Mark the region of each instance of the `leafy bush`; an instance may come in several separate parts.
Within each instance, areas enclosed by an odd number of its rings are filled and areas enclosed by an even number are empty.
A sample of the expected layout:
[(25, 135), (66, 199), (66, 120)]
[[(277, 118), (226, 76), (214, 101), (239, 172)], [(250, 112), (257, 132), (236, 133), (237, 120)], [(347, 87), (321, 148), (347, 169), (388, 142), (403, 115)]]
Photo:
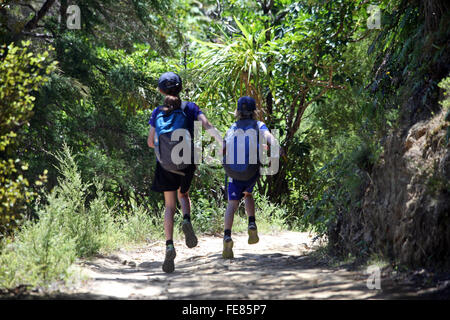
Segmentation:
[[(444, 99), (441, 103), (441, 104), (445, 111), (446, 112), (445, 121), (450, 122), (450, 77), (448, 77), (444, 79), (439, 83), (439, 87), (443, 89), (445, 98)], [(450, 126), (447, 126), (446, 140), (446, 144), (448, 145), (450, 141)]]
[(107, 206), (101, 183), (97, 181), (92, 185), (96, 188), (96, 197), (87, 203), (86, 197), (91, 183), (83, 183), (73, 156), (71, 154), (69, 149), (66, 145), (63, 151), (56, 155), (60, 163), (59, 170), (62, 176), (59, 180), (59, 185), (48, 195), (47, 204), (37, 209), (38, 215), (38, 221), (28, 220), (16, 234), (14, 240), (5, 240), (3, 251), (0, 255), (0, 287), (8, 287), (20, 284), (27, 284), (31, 285), (46, 284), (55, 279), (66, 279), (68, 267), (74, 262), (76, 258), (90, 255), (107, 246), (109, 239), (119, 232), (119, 228), (114, 223), (112, 209)]
[[(199, 199), (193, 203), (193, 226), (199, 233), (216, 234), (222, 234), (224, 229), (224, 217), (226, 209), (226, 203), (212, 203), (205, 199)], [(279, 205), (270, 202), (267, 196), (258, 194), (258, 192), (254, 192), (255, 204), (255, 215), (258, 227), (261, 232), (269, 232), (278, 231), (289, 228), (286, 222), (286, 209)], [(242, 232), (247, 231), (248, 223), (248, 218), (245, 212), (245, 206), (243, 200), (235, 214), (233, 225), (233, 232)]]
[(139, 207), (134, 207), (132, 213), (127, 217), (123, 216), (121, 224), (122, 227), (121, 232), (124, 238), (123, 241), (126, 243), (137, 243), (142, 242), (149, 239), (163, 239), (164, 235), (163, 220), (154, 215), (150, 215), (142, 206), (137, 206)]
[(0, 191), (0, 236), (11, 231), (22, 212), (23, 205), (30, 201), (33, 192), (29, 187), (29, 183), (22, 173), (29, 167), (18, 158), (16, 147), (20, 139), (19, 130), (28, 124), (31, 117), (35, 98), (33, 94), (40, 86), (46, 82), (49, 74), (54, 70), (55, 64), (45, 65), (49, 52), (36, 55), (29, 51), (30, 42), (23, 42), (21, 47), (13, 45), (0, 47), (0, 107), (1, 111), (0, 120), (0, 180), (1, 184)]
[(196, 229), (198, 233), (222, 233), (224, 226), (223, 227), (224, 220), (225, 206), (222, 204), (214, 203), (205, 198), (200, 198), (195, 201), (192, 201), (192, 210), (193, 224)]

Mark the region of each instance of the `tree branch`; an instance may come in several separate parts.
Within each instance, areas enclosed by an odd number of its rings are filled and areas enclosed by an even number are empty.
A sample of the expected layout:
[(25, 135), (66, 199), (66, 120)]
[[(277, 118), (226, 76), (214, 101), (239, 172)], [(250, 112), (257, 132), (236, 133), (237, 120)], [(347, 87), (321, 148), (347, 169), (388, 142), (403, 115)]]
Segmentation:
[(282, 11), (275, 17), (274, 22), (273, 24), (276, 25), (289, 13), (289, 9), (288, 11), (287, 9)]
[[(285, 141), (290, 141), (299, 127), (302, 119), (303, 114), (307, 107), (320, 98), (330, 89), (343, 89), (346, 87), (333, 84), (332, 80), (333, 76), (333, 67), (330, 65), (328, 73), (328, 81), (313, 80), (306, 78), (303, 74), (302, 78), (297, 78), (300, 83), (305, 82), (310, 84), (303, 89), (300, 89), (300, 93), (296, 96), (294, 98), (292, 102), (287, 122), (288, 126), (288, 133)], [(310, 99), (311, 100), (306, 101), (306, 97), (309, 91), (312, 86), (318, 86), (323, 88), (317, 95)], [(293, 118), (295, 107), (300, 97), (301, 97), (300, 105), (297, 110), (294, 122)]]
[(37, 11), (36, 10), (31, 4), (25, 3), (14, 3), (20, 6), (26, 7), (30, 9), (36, 14)]
[(21, 33), (26, 36), (37, 38), (49, 39), (53, 39), (55, 38), (51, 35), (47, 34), (34, 33), (28, 32), (25, 32)]
[(54, 4), (55, 0), (47, 0), (43, 5), (41, 8), (34, 16), (25, 26), (23, 30), (24, 31), (30, 31), (35, 28), (40, 20), (45, 16), (48, 11), (52, 6)]
[(67, 14), (68, 4), (67, 0), (61, 0), (60, 3), (60, 24), (59, 29), (60, 27), (60, 31), (63, 31), (66, 27)]

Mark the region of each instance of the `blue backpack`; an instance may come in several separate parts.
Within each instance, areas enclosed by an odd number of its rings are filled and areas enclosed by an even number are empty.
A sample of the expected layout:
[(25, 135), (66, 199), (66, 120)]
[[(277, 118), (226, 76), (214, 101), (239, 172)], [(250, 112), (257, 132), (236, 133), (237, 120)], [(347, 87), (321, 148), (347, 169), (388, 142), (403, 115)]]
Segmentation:
[[(188, 119), (184, 111), (188, 103), (184, 101), (181, 105), (181, 108), (173, 110), (169, 113), (161, 112), (156, 116), (155, 123), (155, 151), (157, 158), (161, 165), (166, 170), (181, 174), (177, 171), (185, 169), (192, 163), (193, 152), (192, 148), (193, 144), (188, 129), (189, 126)], [(175, 163), (173, 157), (172, 153), (175, 146), (181, 143), (186, 143), (186, 139), (190, 139), (191, 154), (190, 161), (186, 162), (182, 160), (181, 163)], [(179, 139), (175, 141), (172, 141), (172, 136), (176, 129), (181, 129), (185, 130), (182, 135), (183, 139)], [(177, 156), (178, 160), (183, 157), (183, 150)]]
[(232, 125), (225, 138), (226, 150), (223, 161), (224, 168), (228, 176), (239, 181), (247, 181), (254, 177), (260, 171), (259, 150), (259, 132), (260, 122), (252, 119), (242, 119), (244, 120), (239, 120)]

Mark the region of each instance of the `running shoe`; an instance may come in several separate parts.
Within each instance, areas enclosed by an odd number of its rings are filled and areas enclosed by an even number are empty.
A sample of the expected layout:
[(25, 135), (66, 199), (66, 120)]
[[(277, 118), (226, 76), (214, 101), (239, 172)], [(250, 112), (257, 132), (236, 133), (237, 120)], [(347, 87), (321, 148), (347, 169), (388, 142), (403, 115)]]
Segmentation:
[(252, 222), (250, 222), (248, 228), (248, 236), (249, 234), (248, 240), (248, 244), (255, 244), (259, 242), (259, 238), (258, 236), (256, 223)]
[(234, 258), (233, 249), (232, 251), (233, 245), (233, 241), (231, 237), (229, 236), (225, 236), (223, 242), (223, 248), (222, 257), (225, 259), (230, 259)]
[(175, 256), (176, 258), (176, 253), (175, 249), (173, 245), (167, 245), (166, 250), (165, 259), (162, 266), (162, 270), (167, 273), (169, 273), (173, 272), (175, 268), (174, 262)]
[(184, 219), (182, 223), (182, 230), (185, 236), (185, 242), (188, 248), (192, 248), (196, 246), (197, 246), (198, 240), (196, 236), (192, 225), (190, 221), (186, 219)]

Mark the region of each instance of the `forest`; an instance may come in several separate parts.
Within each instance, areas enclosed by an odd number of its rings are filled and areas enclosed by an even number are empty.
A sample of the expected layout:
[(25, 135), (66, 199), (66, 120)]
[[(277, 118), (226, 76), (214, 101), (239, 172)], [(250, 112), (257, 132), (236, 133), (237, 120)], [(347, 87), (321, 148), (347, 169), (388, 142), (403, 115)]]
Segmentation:
[[(270, 130), (278, 130), (281, 153), (278, 173), (261, 177), (256, 187), (257, 219), (262, 223), (296, 231), (310, 231), (327, 241), (326, 249), (329, 255), (367, 260), (375, 256), (405, 268), (433, 267), (448, 270), (450, 259), (450, 4), (444, 0), (146, 0), (61, 0), (23, 1), (1, 0), (0, 11), (0, 289), (43, 286), (70, 276), (70, 266), (78, 259), (163, 237), (163, 195), (150, 190), (155, 168), (155, 153), (147, 144), (151, 112), (165, 99), (158, 90), (158, 79), (163, 72), (174, 71), (183, 79), (182, 100), (194, 101), (218, 130), (224, 133), (234, 121), (237, 99), (242, 96), (254, 97), (261, 119)], [(199, 163), (190, 191), (194, 229), (199, 234), (222, 234), (226, 203), (224, 170), (220, 164)], [(206, 147), (213, 139), (204, 132), (202, 142)], [(182, 214), (176, 214), (176, 224), (181, 222)]]

